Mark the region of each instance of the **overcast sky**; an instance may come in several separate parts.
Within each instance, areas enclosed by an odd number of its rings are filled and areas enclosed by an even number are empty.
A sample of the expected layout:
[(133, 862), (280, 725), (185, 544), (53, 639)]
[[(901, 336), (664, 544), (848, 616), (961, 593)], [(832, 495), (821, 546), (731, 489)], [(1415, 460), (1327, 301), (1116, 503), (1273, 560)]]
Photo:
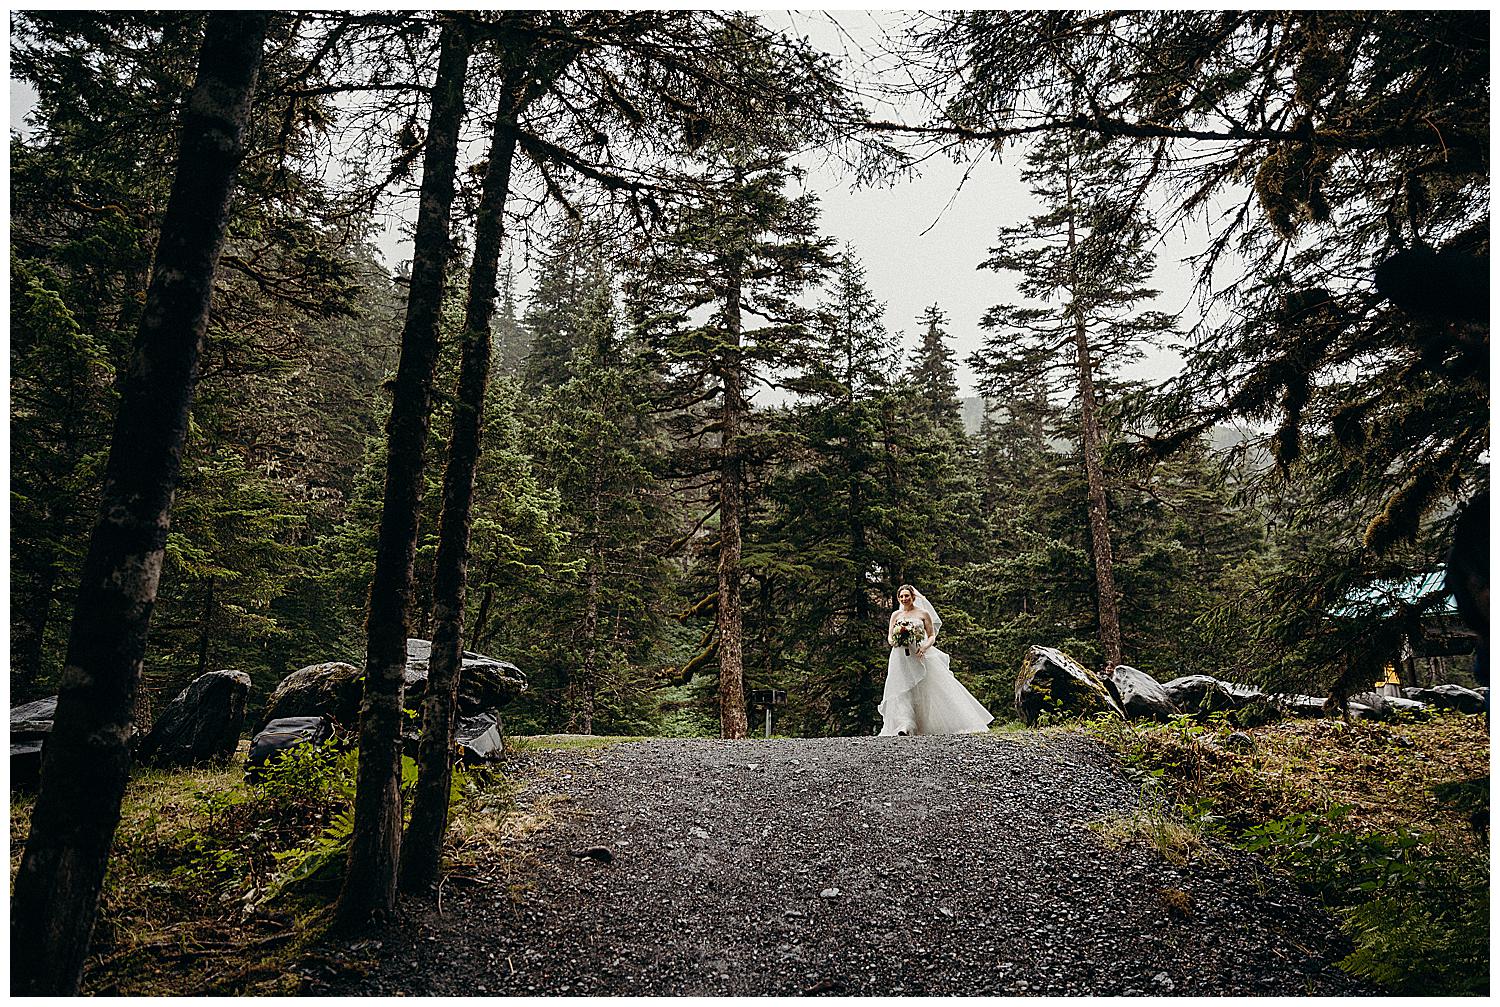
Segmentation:
[[(987, 257), (998, 228), (1018, 222), (1038, 209), (1018, 177), (1021, 151), (1014, 151), (1003, 164), (988, 157), (971, 166), (935, 156), (922, 164), (920, 177), (886, 187), (854, 189), (839, 163), (822, 155), (805, 156), (806, 186), (821, 199), (823, 232), (854, 246), (866, 269), (868, 282), (878, 299), (885, 302), (887, 328), (904, 334), (910, 347), (918, 334), (917, 318), (926, 306), (936, 303), (948, 314), (953, 344), (960, 361), (983, 342), (978, 320), (990, 306), (1015, 297), (1011, 279), (976, 266)], [(906, 13), (847, 11), (761, 12), (768, 23), (806, 37), (816, 46), (846, 61), (853, 77), (866, 91), (882, 68), (880, 39), (898, 29)], [(1197, 319), (1190, 294), (1190, 271), (1179, 261), (1192, 250), (1185, 235), (1168, 235), (1159, 251), (1156, 286), (1163, 292), (1155, 306), (1170, 312), (1185, 311), (1184, 328)], [(1158, 380), (1175, 372), (1179, 358), (1165, 349), (1151, 354), (1129, 374)], [(29, 87), (12, 82), (12, 124), (17, 125), (34, 102)], [(919, 121), (926, 111), (917, 105), (870, 107), (873, 115)], [(391, 227), (382, 245), (390, 262), (411, 256)], [(959, 378), (966, 395), (972, 391), (972, 375), (964, 364)]]

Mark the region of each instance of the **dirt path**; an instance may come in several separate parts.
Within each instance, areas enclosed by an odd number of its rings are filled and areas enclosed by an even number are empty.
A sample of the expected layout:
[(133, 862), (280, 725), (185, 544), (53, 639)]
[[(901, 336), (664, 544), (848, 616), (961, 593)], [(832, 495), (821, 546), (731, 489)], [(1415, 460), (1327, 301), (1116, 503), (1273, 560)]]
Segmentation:
[[(334, 953), (371, 963), (363, 978), (332, 981), (331, 992), (359, 994), (929, 994), (1340, 994), (1366, 991), (1330, 964), (1341, 954), (1333, 923), (1278, 878), (1257, 879), (1250, 858), (1231, 853), (1213, 863), (1175, 869), (1148, 847), (1107, 848), (1085, 824), (1136, 808), (1136, 795), (1096, 743), (1080, 736), (645, 742), (592, 750), (539, 753), (518, 797), (524, 811), (565, 798), (552, 821), (519, 845), (531, 865), (512, 892), (501, 882), (445, 893), (441, 916), (412, 902), (400, 930)], [(571, 853), (594, 845), (613, 851), (608, 865)]]

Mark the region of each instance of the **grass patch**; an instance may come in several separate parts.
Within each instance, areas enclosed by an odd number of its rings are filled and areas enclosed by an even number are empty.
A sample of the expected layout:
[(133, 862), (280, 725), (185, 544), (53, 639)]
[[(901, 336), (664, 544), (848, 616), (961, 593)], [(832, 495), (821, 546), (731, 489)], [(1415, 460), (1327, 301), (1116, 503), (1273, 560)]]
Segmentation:
[(1095, 720), (1078, 728), (1106, 742), (1142, 789), (1142, 810), (1132, 817), (1092, 826), (1105, 842), (1144, 842), (1171, 858), (1191, 854), (1197, 843), (1224, 842), (1253, 852), (1284, 871), (1340, 918), (1356, 950), (1340, 965), (1397, 993), (1479, 994), (1488, 992), (1488, 843), (1477, 824), (1487, 823), (1489, 743), (1487, 720), (1455, 713), (1393, 723), (1293, 720), (1248, 730), (1252, 743), (1232, 750), (1226, 740), (1234, 728), (1221, 718), (1202, 723), (1183, 717), (1164, 725)]
[(555, 734), (551, 735), (511, 736), (507, 738), (509, 748), (518, 753), (553, 750), (582, 750), (604, 748), (622, 744), (651, 740), (642, 736), (607, 736)]
[(1131, 815), (1113, 815), (1099, 821), (1089, 823), (1087, 827), (1108, 847), (1117, 848), (1129, 845), (1143, 844), (1156, 850), (1171, 864), (1180, 866), (1212, 857), (1213, 849), (1200, 829), (1170, 813), (1153, 812), (1142, 809)]
[[(306, 748), (274, 765), (256, 785), (245, 782), (242, 751), (227, 766), (174, 771), (138, 770), (127, 787), (84, 977), (84, 992), (97, 995), (282, 995), (308, 992), (291, 966), (313, 952), (323, 938), (347, 852), (356, 753)], [(476, 839), (481, 821), (507, 819), (512, 787), (501, 773), (456, 774), (454, 824), (449, 836), (448, 863), (455, 872), (492, 847)], [(12, 879), (18, 866), (35, 800), (14, 796), (11, 803)], [(501, 830), (494, 841), (501, 844), (509, 833)]]

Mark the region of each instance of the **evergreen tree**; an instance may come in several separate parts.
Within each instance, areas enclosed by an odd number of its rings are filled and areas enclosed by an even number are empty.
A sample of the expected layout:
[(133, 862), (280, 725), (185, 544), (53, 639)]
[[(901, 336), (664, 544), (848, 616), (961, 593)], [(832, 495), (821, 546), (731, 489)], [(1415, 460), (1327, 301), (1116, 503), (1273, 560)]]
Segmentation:
[[(781, 555), (783, 578), (790, 572), (784, 604), (762, 604), (759, 617), (769, 621), (773, 607), (784, 607), (791, 613), (777, 626), (782, 646), (769, 669), (793, 661), (807, 673), (796, 689), (799, 704), (822, 712), (820, 727), (841, 734), (870, 734), (875, 725), (878, 690), (875, 676), (889, 587), (881, 585), (881, 550), (890, 542), (893, 513), (879, 448), (883, 401), (897, 360), (897, 346), (882, 322), (884, 309), (868, 288), (864, 269), (850, 249), (839, 257), (825, 297), (820, 303), (794, 388), (804, 396), (788, 419), (801, 447), (795, 458), (783, 458), (784, 472), (771, 485), (778, 516), (765, 541), (757, 542), (757, 554)], [(763, 586), (769, 582), (773, 568), (756, 570)], [(789, 569), (786, 557), (794, 556), (796, 567)]]
[(954, 354), (948, 343), (947, 316), (936, 303), (925, 309), (919, 320), (924, 326), (911, 379), (916, 393), (914, 406), (936, 426), (961, 432), (963, 428)]
[(418, 512), (429, 420), (429, 404), (438, 348), (438, 324), (445, 276), (459, 128), (466, 110), (463, 91), (471, 44), (462, 25), (450, 18), (443, 22), (438, 70), (433, 87), (411, 285), (388, 431), (389, 447), (375, 563), (366, 622), (368, 645), (359, 737), (360, 755), (350, 851), (335, 922), (343, 930), (359, 929), (394, 911), (402, 824), (400, 727)]
[(1137, 358), (1145, 342), (1173, 328), (1173, 319), (1157, 311), (1139, 311), (1135, 306), (1156, 296), (1148, 286), (1155, 259), (1147, 247), (1153, 226), (1148, 214), (1119, 187), (1126, 167), (1118, 148), (1064, 134), (1039, 139), (1022, 174), (1046, 210), (1019, 225), (1003, 229), (986, 267), (1020, 273), (1022, 296), (1047, 301), (1056, 299), (1056, 306), (1001, 305), (991, 309), (981, 323), (994, 334), (971, 360), (990, 393), (1028, 386), (1063, 368), (1072, 368), (1080, 419), (1080, 439), (1088, 489), (1088, 519), (1097, 592), (1099, 633), (1106, 673), (1123, 659), (1109, 522), (1096, 374)]
[(682, 210), (657, 249), (642, 259), (632, 293), (635, 316), (665, 375), (664, 395), (678, 411), (670, 420), (675, 438), (683, 447), (677, 470), (706, 489), (710, 501), (702, 521), (717, 517), (714, 591), (689, 609), (695, 613), (711, 607), (716, 621), (697, 656), (683, 667), (687, 675), (713, 657), (719, 666), (719, 706), (723, 736), (737, 739), (748, 733), (743, 683), (742, 538), (749, 468), (758, 460), (748, 396), (760, 372), (773, 371), (790, 360), (806, 314), (793, 299), (827, 268), (829, 240), (817, 236), (815, 200), (810, 196), (790, 197), (783, 191), (792, 177), (780, 156), (723, 147), (697, 185), (697, 198)]

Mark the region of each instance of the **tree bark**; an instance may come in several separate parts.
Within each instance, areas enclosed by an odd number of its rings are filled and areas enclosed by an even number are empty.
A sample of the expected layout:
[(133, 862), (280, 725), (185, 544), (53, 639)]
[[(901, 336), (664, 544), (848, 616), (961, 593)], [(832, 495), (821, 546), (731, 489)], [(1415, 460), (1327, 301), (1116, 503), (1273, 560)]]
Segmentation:
[(746, 410), (743, 388), (741, 349), (740, 269), (737, 262), (730, 266), (725, 309), (727, 344), (721, 354), (723, 402), (719, 483), (720, 503), (720, 540), (717, 572), (718, 590), (717, 618), (719, 679), (718, 690), (722, 737), (739, 740), (748, 734), (744, 689), (741, 590), (740, 576), (741, 544), (742, 464), (739, 432)]
[(418, 776), (402, 852), (401, 886), (408, 891), (426, 891), (436, 884), (440, 872), (442, 845), (448, 822), (458, 686), (462, 663), (462, 644), (475, 476), (480, 450), (481, 427), (491, 359), (491, 322), (495, 305), (500, 252), (504, 235), (504, 211), (516, 143), (514, 90), (508, 89), (497, 111), (475, 229), (475, 245), (469, 280), (458, 383), (454, 405), (433, 584), (433, 630), (428, 682), (422, 706), (422, 731), (418, 754)]
[(1085, 321), (1079, 299), (1079, 284), (1076, 263), (1077, 240), (1074, 215), (1071, 207), (1073, 196), (1071, 169), (1067, 172), (1069, 258), (1073, 299), (1074, 342), (1076, 346), (1084, 460), (1088, 487), (1088, 506), (1097, 590), (1100, 640), (1104, 655), (1103, 673), (1107, 676), (1122, 662), (1121, 637), (1117, 598), (1113, 576), (1113, 563), (1104, 475), (1100, 447), (1100, 429), (1092, 373), (1092, 365)]
[(464, 112), (463, 87), (467, 71), (470, 41), (456, 20), (444, 24), (428, 129), (410, 285), (401, 352), (388, 427), (388, 459), (375, 568), (367, 615), (368, 645), (359, 737), (360, 752), (350, 855), (334, 921), (337, 930), (361, 929), (375, 919), (387, 919), (395, 907), (401, 838), (401, 725), (407, 630), (413, 591), (413, 563), (432, 386), (438, 350), (438, 329), (449, 248), (449, 229), (459, 130)]
[(213, 281), (228, 225), (230, 194), (244, 150), (243, 138), (262, 55), (268, 17), (265, 12), (211, 13), (207, 18), (194, 87), (183, 110), (179, 154), (146, 299), (115, 422), (99, 512), (82, 570), (53, 731), (44, 752), (40, 792), (13, 893), (11, 954), (13, 994), (76, 995), (130, 766), (131, 713), (135, 707), (150, 620), (157, 594), (192, 393), (209, 312)]

